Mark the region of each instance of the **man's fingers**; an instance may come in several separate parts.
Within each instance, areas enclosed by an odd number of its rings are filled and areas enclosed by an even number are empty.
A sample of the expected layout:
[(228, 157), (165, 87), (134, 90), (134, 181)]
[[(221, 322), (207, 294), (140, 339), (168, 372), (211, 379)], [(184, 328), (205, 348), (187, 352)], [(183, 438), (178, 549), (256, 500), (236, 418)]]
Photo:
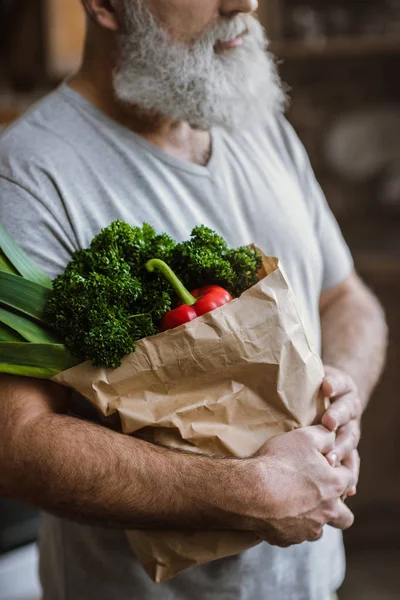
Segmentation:
[(349, 490), (347, 494), (349, 496), (353, 496), (356, 494), (357, 486), (359, 478), (360, 466), (360, 459), (359, 454), (357, 450), (353, 450), (343, 461), (343, 465), (351, 471), (353, 476), (354, 484)]
[(338, 529), (345, 530), (352, 526), (354, 522), (354, 516), (350, 509), (347, 507), (341, 499), (338, 499), (337, 513), (333, 519), (328, 524)]
[(329, 398), (333, 398), (347, 393), (354, 389), (352, 380), (350, 378), (347, 374), (339, 370), (326, 367), (326, 376), (322, 384), (322, 390), (325, 396)]
[(313, 446), (319, 452), (325, 455), (326, 454), (333, 450), (335, 444), (336, 436), (334, 432), (330, 431), (322, 425), (312, 426), (306, 427), (300, 430), (301, 434), (307, 436), (309, 444)]
[(327, 458), (332, 466), (336, 466), (343, 461), (344, 458), (357, 448), (360, 440), (360, 426), (358, 420), (352, 420), (340, 428), (337, 435), (335, 445), (332, 451), (328, 453)]
[(341, 497), (348, 494), (357, 484), (358, 480), (358, 473), (354, 470), (348, 467), (349, 466), (340, 465), (332, 470), (332, 476), (335, 480), (336, 489), (335, 491), (338, 497)]
[(356, 391), (352, 392), (349, 392), (337, 399), (333, 401), (331, 405), (322, 417), (322, 424), (328, 429), (334, 431), (351, 420), (361, 417), (362, 410), (361, 406), (361, 402)]

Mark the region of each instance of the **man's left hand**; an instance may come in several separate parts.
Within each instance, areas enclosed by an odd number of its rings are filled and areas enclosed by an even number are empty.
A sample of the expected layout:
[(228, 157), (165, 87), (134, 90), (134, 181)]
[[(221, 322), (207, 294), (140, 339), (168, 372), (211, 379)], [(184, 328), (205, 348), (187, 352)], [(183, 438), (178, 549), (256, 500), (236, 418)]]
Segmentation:
[[(356, 482), (358, 478), (360, 461), (357, 449), (360, 440), (362, 407), (362, 403), (355, 382), (347, 373), (334, 367), (325, 366), (325, 378), (322, 385), (322, 393), (331, 400), (331, 405), (325, 413), (322, 419), (322, 423), (327, 429), (337, 432), (335, 448), (326, 456), (330, 463), (335, 466), (341, 463), (354, 471)], [(347, 492), (350, 497), (356, 494), (356, 486)]]

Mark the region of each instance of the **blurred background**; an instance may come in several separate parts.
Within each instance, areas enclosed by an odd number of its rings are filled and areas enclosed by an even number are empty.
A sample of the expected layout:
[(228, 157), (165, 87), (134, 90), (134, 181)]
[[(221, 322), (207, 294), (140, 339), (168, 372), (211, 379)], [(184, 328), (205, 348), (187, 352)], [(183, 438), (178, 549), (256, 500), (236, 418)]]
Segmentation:
[[(260, 0), (260, 16), (271, 41), (271, 50), (277, 57), (282, 78), (289, 87), (292, 100), (288, 116), (306, 147), (319, 180), (352, 250), (358, 271), (379, 297), (385, 308), (390, 327), (390, 344), (387, 369), (365, 416), (361, 446), (362, 470), (358, 494), (351, 502), (356, 518), (355, 526), (345, 535), (348, 558), (348, 576), (341, 593), (341, 600), (392, 600), (400, 598), (400, 437), (398, 433), (400, 425), (400, 323), (399, 318), (400, 270), (400, 0)], [(12, 123), (16, 118), (79, 66), (85, 25), (79, 0), (0, 0), (0, 129)], [(0, 600), (36, 600), (39, 596), (35, 572), (37, 558), (33, 545), (39, 526), (39, 514), (18, 503), (0, 500)]]

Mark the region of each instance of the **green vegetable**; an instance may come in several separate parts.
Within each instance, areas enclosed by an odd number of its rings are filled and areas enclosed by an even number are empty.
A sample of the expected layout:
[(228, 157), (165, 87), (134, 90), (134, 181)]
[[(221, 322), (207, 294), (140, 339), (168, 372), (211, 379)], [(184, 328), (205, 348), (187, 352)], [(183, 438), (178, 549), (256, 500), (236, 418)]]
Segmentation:
[(7, 310), (0, 307), (0, 323), (6, 326), (13, 331), (18, 334), (18, 337), (21, 337), (21, 341), (26, 341), (34, 343), (45, 343), (55, 344), (60, 343), (59, 336), (44, 327), (29, 319), (23, 317), (13, 312)]
[(49, 290), (41, 285), (25, 279), (20, 276), (5, 272), (0, 270), (0, 288), (1, 292), (0, 299), (1, 304), (5, 305), (10, 308), (20, 312), (35, 319), (40, 322), (45, 323), (43, 315), (46, 304), (49, 298)]
[(38, 343), (38, 344), (19, 342), (0, 342), (0, 353), (1, 361), (7, 364), (13, 364), (17, 363), (20, 365), (30, 366), (34, 368), (46, 368), (52, 376), (79, 363), (78, 359), (74, 358), (68, 353), (63, 345), (55, 344)]
[(0, 224), (0, 372), (40, 378), (49, 378), (70, 366), (76, 365), (77, 361), (62, 343), (61, 339), (47, 322), (44, 316), (44, 309), (49, 297), (51, 281), (32, 261), (14, 241)]
[(14, 274), (18, 275), (18, 271), (14, 268), (12, 264), (2, 252), (0, 250), (0, 270), (5, 272)]
[(177, 244), (168, 263), (187, 288), (193, 289), (211, 284), (220, 286), (227, 290), (234, 297), (240, 296), (244, 291), (257, 283), (258, 279), (258, 270), (261, 266), (261, 257), (257, 251), (249, 247), (240, 247), (236, 249), (229, 249), (224, 239), (212, 230), (203, 225), (193, 228), (190, 240)]
[(52, 285), (51, 279), (45, 274), (19, 246), (0, 223), (0, 237), (2, 254), (0, 268), (2, 264), (6, 266), (11, 267), (13, 271), (20, 274), (23, 278), (51, 289)]
[(138, 228), (117, 220), (100, 232), (93, 240), (89, 248), (76, 251), (64, 273), (52, 282), (13, 241), (4, 229), (0, 228), (0, 344), (0, 371), (39, 377), (52, 377), (56, 372), (85, 360), (92, 360), (95, 366), (118, 367), (123, 357), (135, 350), (137, 340), (160, 333), (160, 322), (163, 316), (175, 306), (177, 301), (174, 292), (160, 273), (149, 273), (145, 266), (148, 261), (156, 258), (168, 263), (187, 288), (194, 289), (210, 284), (219, 285), (236, 297), (258, 281), (258, 270), (262, 262), (256, 250), (246, 247), (231, 250), (221, 236), (205, 226), (194, 227), (189, 240), (177, 244), (168, 234), (158, 234), (147, 222)]
[(40, 379), (50, 379), (59, 373), (61, 371), (58, 369), (54, 369), (43, 367), (37, 367), (22, 365), (15, 363), (0, 363), (0, 373), (22, 376), (30, 377)]
[(24, 338), (14, 330), (10, 327), (7, 326), (2, 323), (0, 323), (0, 342), (23, 342)]
[(95, 366), (118, 367), (123, 356), (134, 351), (138, 340), (159, 333), (160, 320), (176, 301), (168, 282), (159, 273), (151, 274), (146, 270), (146, 263), (151, 259), (157, 258), (167, 262), (186, 286), (192, 289), (211, 283), (223, 286), (236, 296), (258, 281), (257, 271), (261, 263), (258, 253), (250, 248), (229, 249), (224, 239), (203, 225), (194, 229), (190, 240), (178, 244), (166, 234), (157, 235), (154, 229), (145, 222), (142, 227), (132, 227), (122, 221), (115, 221), (94, 238), (89, 248), (75, 252), (65, 272), (53, 282), (53, 294), (47, 305), (46, 316), (52, 322), (72, 353), (84, 360), (92, 360)]
[(89, 249), (76, 251), (64, 273), (53, 281), (53, 292), (46, 309), (47, 318), (52, 322), (73, 354), (84, 360), (92, 360), (95, 366), (117, 367), (125, 355), (135, 351), (137, 340), (159, 333), (157, 322), (171, 308), (171, 298), (162, 276), (152, 277), (145, 268), (146, 261), (155, 253), (160, 256), (167, 256), (175, 243), (166, 234), (157, 236), (153, 228), (145, 223), (142, 228), (132, 227), (121, 221), (115, 221), (94, 238)]

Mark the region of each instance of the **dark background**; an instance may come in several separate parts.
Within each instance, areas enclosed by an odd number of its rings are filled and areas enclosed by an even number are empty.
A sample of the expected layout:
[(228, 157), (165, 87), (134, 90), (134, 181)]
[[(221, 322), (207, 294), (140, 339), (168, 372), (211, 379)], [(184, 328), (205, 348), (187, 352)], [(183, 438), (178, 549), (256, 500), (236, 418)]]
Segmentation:
[[(355, 526), (345, 535), (349, 559), (348, 579), (341, 593), (345, 600), (382, 600), (400, 597), (400, 577), (396, 566), (400, 557), (400, 443), (399, 362), (400, 334), (399, 311), (400, 277), (400, 0), (261, 0), (260, 15), (272, 41), (271, 49), (277, 57), (282, 78), (289, 86), (292, 100), (288, 115), (306, 147), (319, 180), (352, 250), (358, 271), (377, 294), (385, 307), (390, 327), (390, 343), (387, 369), (365, 416), (361, 445), (362, 469), (358, 494), (351, 502), (356, 518)], [(0, 0), (0, 128), (9, 124), (33, 103), (79, 66), (84, 26), (79, 0)], [(37, 530), (37, 515), (15, 503), (0, 500), (0, 550), (5, 550), (34, 538)]]

